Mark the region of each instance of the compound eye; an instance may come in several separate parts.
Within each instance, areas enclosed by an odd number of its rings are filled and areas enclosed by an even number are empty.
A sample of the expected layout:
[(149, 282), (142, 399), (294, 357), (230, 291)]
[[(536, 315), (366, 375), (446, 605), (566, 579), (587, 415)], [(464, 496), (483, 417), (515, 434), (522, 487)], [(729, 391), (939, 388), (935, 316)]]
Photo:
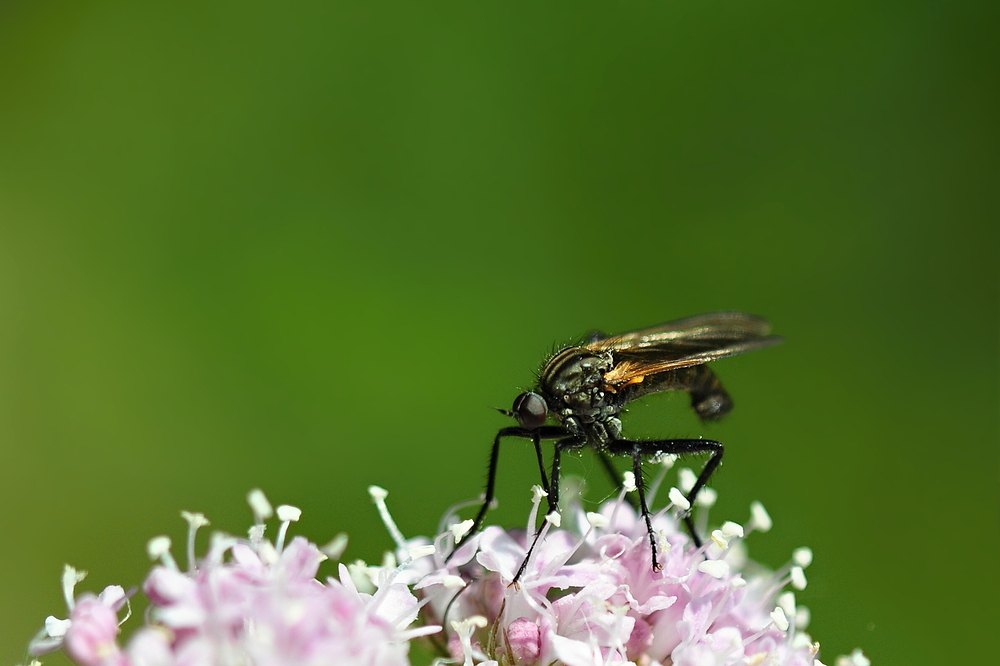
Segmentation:
[(532, 429), (536, 429), (542, 426), (547, 419), (547, 406), (543, 398), (537, 394), (532, 392), (526, 392), (519, 395), (514, 401), (512, 410), (515, 417), (520, 425), (525, 428)]

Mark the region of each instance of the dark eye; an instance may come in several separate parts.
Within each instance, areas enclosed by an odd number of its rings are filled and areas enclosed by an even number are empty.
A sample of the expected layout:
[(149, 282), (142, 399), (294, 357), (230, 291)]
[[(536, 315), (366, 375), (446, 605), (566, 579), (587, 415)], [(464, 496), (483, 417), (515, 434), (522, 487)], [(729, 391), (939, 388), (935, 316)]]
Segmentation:
[(512, 409), (514, 415), (520, 425), (525, 428), (530, 429), (536, 429), (542, 426), (547, 419), (547, 407), (543, 398), (537, 394), (530, 392), (521, 393), (515, 400)]

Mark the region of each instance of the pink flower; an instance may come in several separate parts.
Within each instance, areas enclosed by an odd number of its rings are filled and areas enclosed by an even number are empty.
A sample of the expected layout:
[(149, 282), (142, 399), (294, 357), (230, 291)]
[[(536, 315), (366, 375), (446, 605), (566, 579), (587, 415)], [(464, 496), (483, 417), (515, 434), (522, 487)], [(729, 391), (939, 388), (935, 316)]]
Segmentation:
[(124, 663), (116, 641), (119, 631), (118, 610), (124, 605), (125, 599), (124, 591), (118, 585), (104, 589), (99, 597), (89, 594), (85, 594), (78, 598), (70, 616), (70, 625), (65, 634), (65, 651), (77, 662), (86, 666)]
[[(695, 548), (674, 514), (663, 509), (653, 519), (659, 542), (661, 571), (653, 571), (647, 530), (640, 516), (625, 501), (623, 492), (617, 500), (605, 503), (597, 514), (586, 514), (578, 503), (571, 503), (560, 518), (566, 529), (556, 527), (551, 515), (517, 584), (511, 584), (527, 553), (526, 532), (487, 527), (478, 541), (479, 552), (473, 559), (465, 552), (445, 561), (451, 541), (446, 533), (435, 540), (435, 556), (409, 568), (422, 574), (414, 588), (427, 603), (427, 619), (445, 625), (452, 658), (465, 658), (465, 663), (511, 662), (526, 666), (560, 663), (569, 666), (604, 666), (608, 664), (673, 664), (677, 666), (735, 666), (767, 663), (776, 666), (814, 666), (819, 646), (805, 633), (806, 613), (796, 613), (794, 593), (781, 591), (789, 583), (798, 590), (806, 586), (802, 569), (812, 557), (807, 549), (798, 550), (794, 562), (772, 574), (744, 560), (741, 543), (748, 532), (769, 530), (770, 519), (759, 505), (754, 506), (748, 530), (731, 521), (712, 533), (712, 539), (704, 548)], [(544, 493), (536, 488), (530, 528)], [(453, 640), (460, 628), (469, 634), (464, 641)], [(399, 552), (412, 545), (404, 541)], [(482, 622), (467, 624), (477, 616)]]
[[(189, 569), (182, 572), (171, 555), (169, 539), (159, 537), (150, 541), (149, 554), (161, 562), (148, 575), (142, 589), (149, 599), (148, 625), (139, 629), (123, 647), (118, 644), (118, 611), (126, 601), (122, 588), (109, 588), (99, 597), (87, 594), (74, 599), (72, 586), (82, 578), (71, 568), (63, 579), (73, 581), (67, 591), (70, 620), (49, 622), (34, 645), (34, 655), (62, 646), (70, 658), (84, 666), (210, 666), (234, 663), (261, 666), (308, 666), (334, 663), (346, 666), (407, 666), (410, 639), (438, 631), (439, 627), (408, 628), (418, 616), (419, 604), (412, 592), (389, 571), (380, 572), (376, 580), (364, 580), (373, 591), (360, 591), (348, 568), (341, 563), (338, 578), (316, 580), (319, 565), (328, 555), (301, 536), (284, 543), (289, 524), (298, 518), (298, 509), (278, 507), (281, 524), (274, 543), (264, 539), (263, 495), (258, 492), (251, 499), (258, 520), (247, 540), (216, 534), (206, 556), (195, 562), (193, 547), (189, 547)], [(198, 514), (184, 514), (191, 527), (188, 538), (193, 545), (195, 530), (208, 522)]]
[(109, 586), (98, 596), (88, 593), (75, 598), (75, 586), (85, 578), (87, 573), (66, 565), (62, 577), (63, 591), (70, 617), (64, 621), (49, 615), (45, 622), (45, 626), (29, 644), (28, 653), (36, 657), (63, 647), (76, 662), (88, 666), (121, 664), (121, 654), (116, 642), (119, 631), (118, 612), (128, 604), (128, 596), (121, 586)]
[[(489, 526), (452, 554), (452, 549), (472, 525), (447, 512), (437, 537), (406, 540), (388, 513), (385, 491), (373, 486), (369, 491), (397, 548), (374, 567), (363, 562), (339, 564), (337, 578), (316, 579), (321, 562), (329, 556), (339, 559), (347, 542), (341, 537), (322, 549), (301, 536), (285, 540), (300, 511), (290, 506), (273, 509), (259, 490), (249, 495), (256, 522), (245, 539), (215, 533), (205, 556), (196, 559), (193, 545), (196, 531), (208, 521), (199, 514), (184, 513), (189, 526), (186, 570), (173, 559), (169, 538), (157, 536), (147, 547), (156, 564), (141, 587), (150, 602), (145, 624), (120, 643), (119, 616), (129, 601), (122, 587), (108, 587), (98, 596), (73, 592), (85, 575), (68, 566), (62, 578), (69, 619), (50, 617), (29, 648), (34, 656), (62, 647), (73, 661), (84, 666), (215, 666), (222, 663), (255, 666), (407, 666), (410, 641), (423, 638), (443, 658), (463, 666), (551, 666), (660, 666), (823, 666), (816, 658), (819, 647), (805, 631), (809, 613), (796, 604), (795, 592), (806, 588), (805, 568), (812, 560), (811, 550), (797, 549), (790, 562), (773, 573), (745, 559), (742, 543), (750, 533), (768, 531), (772, 520), (756, 502), (746, 526), (726, 521), (702, 548), (695, 548), (669, 505), (652, 518), (662, 569), (653, 571), (646, 524), (625, 500), (625, 491), (594, 513), (585, 513), (577, 501), (545, 517), (542, 530), (527, 558), (544, 492), (536, 487), (527, 529), (509, 530)], [(850, 666), (871, 666), (860, 650), (836, 662)], [(276, 513), (280, 524), (273, 541), (264, 538), (265, 521)], [(647, 495), (652, 503), (663, 473)]]

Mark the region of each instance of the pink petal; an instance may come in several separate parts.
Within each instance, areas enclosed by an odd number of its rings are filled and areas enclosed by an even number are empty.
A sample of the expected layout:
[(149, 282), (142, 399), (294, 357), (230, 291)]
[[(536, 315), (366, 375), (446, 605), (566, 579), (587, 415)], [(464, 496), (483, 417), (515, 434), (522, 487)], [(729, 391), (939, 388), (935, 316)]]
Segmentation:
[(72, 623), (66, 633), (64, 645), (68, 654), (83, 666), (99, 666), (120, 652), (115, 640), (119, 632), (117, 613), (92, 595), (86, 595), (78, 599), (70, 618)]

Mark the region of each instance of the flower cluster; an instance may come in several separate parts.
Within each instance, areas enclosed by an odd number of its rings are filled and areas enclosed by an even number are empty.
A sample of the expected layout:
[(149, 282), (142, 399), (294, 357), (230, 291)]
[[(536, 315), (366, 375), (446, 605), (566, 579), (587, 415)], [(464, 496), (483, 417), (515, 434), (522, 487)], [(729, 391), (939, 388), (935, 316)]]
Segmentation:
[[(208, 521), (200, 514), (183, 514), (189, 525), (186, 570), (175, 562), (166, 536), (149, 541), (149, 554), (157, 562), (141, 587), (150, 604), (145, 623), (122, 642), (118, 628), (130, 616), (130, 592), (113, 585), (97, 595), (73, 592), (85, 574), (68, 567), (63, 576), (69, 619), (49, 618), (28, 649), (35, 656), (60, 648), (82, 666), (266, 666), (305, 665), (408, 666), (410, 643), (418, 638), (439, 654), (435, 664), (499, 666), (659, 666), (819, 666), (817, 645), (805, 631), (810, 615), (785, 588), (804, 589), (812, 551), (798, 548), (788, 565), (772, 573), (746, 559), (743, 541), (752, 532), (770, 530), (771, 521), (763, 507), (755, 503), (746, 526), (726, 521), (700, 549), (679, 526), (678, 517), (690, 509), (679, 489), (670, 490), (671, 503), (652, 518), (662, 568), (653, 570), (647, 525), (626, 499), (635, 482), (627, 473), (622, 493), (593, 513), (584, 512), (577, 498), (536, 524), (544, 490), (536, 487), (527, 529), (510, 531), (491, 526), (455, 547), (472, 528), (472, 521), (459, 521), (451, 510), (443, 517), (437, 538), (404, 538), (386, 507), (386, 491), (373, 486), (369, 491), (397, 547), (379, 565), (339, 564), (339, 578), (316, 579), (319, 563), (329, 557), (339, 560), (347, 544), (343, 534), (322, 549), (299, 536), (285, 544), (289, 525), (299, 519), (300, 510), (289, 506), (272, 507), (259, 490), (248, 495), (256, 520), (246, 539), (216, 533), (204, 558), (195, 558), (194, 535)], [(870, 666), (860, 650), (838, 660), (836, 666)], [(273, 542), (264, 538), (266, 521), (276, 513), (280, 525)], [(699, 495), (703, 523), (714, 493)], [(650, 492), (650, 501), (672, 461), (668, 459)]]
[[(774, 573), (746, 561), (742, 541), (751, 531), (768, 531), (772, 522), (763, 507), (755, 502), (747, 528), (729, 521), (711, 534), (711, 542), (698, 549), (678, 526), (677, 516), (668, 509), (689, 510), (682, 491), (670, 489), (671, 504), (653, 518), (662, 570), (653, 571), (647, 526), (622, 494), (593, 513), (584, 512), (577, 501), (544, 519), (541, 537), (532, 550), (528, 546), (544, 490), (536, 486), (528, 530), (513, 532), (490, 526), (450, 555), (449, 542), (458, 542), (472, 522), (457, 523), (434, 542), (434, 554), (403, 567), (404, 576), (425, 603), (424, 618), (448, 627), (439, 644), (456, 663), (587, 666), (622, 664), (691, 666), (760, 665), (815, 666), (819, 647), (804, 630), (808, 620), (808, 609), (796, 605), (794, 591), (782, 591), (787, 584), (798, 590), (806, 588), (804, 570), (813, 557), (808, 548), (797, 549), (790, 564)], [(425, 540), (397, 541), (401, 554), (425, 544)], [(627, 472), (624, 487), (634, 490), (634, 479)], [(520, 577), (516, 576), (526, 557), (530, 557)], [(709, 491), (703, 503), (710, 504), (715, 500)]]
[(198, 528), (208, 523), (201, 514), (183, 513), (189, 524), (188, 569), (182, 571), (171, 554), (169, 538), (160, 536), (148, 542), (149, 555), (160, 562), (149, 574), (141, 588), (150, 601), (149, 625), (136, 630), (124, 647), (119, 645), (119, 612), (127, 606), (127, 593), (119, 586), (107, 587), (98, 597), (88, 593), (74, 598), (74, 587), (86, 575), (68, 566), (62, 578), (70, 617), (63, 621), (50, 616), (28, 649), (35, 656), (62, 647), (72, 660), (84, 666), (205, 666), (247, 664), (263, 666), (305, 666), (337, 663), (347, 666), (407, 666), (410, 639), (441, 629), (433, 626), (407, 630), (418, 614), (418, 601), (406, 586), (393, 580), (391, 570), (376, 578), (373, 595), (359, 590), (345, 565), (340, 566), (339, 579), (316, 580), (318, 566), (330, 555), (339, 557), (347, 539), (338, 538), (323, 550), (299, 536), (284, 544), (289, 524), (299, 519), (299, 509), (286, 505), (276, 508), (280, 526), (274, 543), (264, 539), (264, 521), (274, 512), (261, 491), (252, 491), (249, 500), (257, 519), (246, 540), (216, 533), (206, 556), (195, 562), (193, 540)]

